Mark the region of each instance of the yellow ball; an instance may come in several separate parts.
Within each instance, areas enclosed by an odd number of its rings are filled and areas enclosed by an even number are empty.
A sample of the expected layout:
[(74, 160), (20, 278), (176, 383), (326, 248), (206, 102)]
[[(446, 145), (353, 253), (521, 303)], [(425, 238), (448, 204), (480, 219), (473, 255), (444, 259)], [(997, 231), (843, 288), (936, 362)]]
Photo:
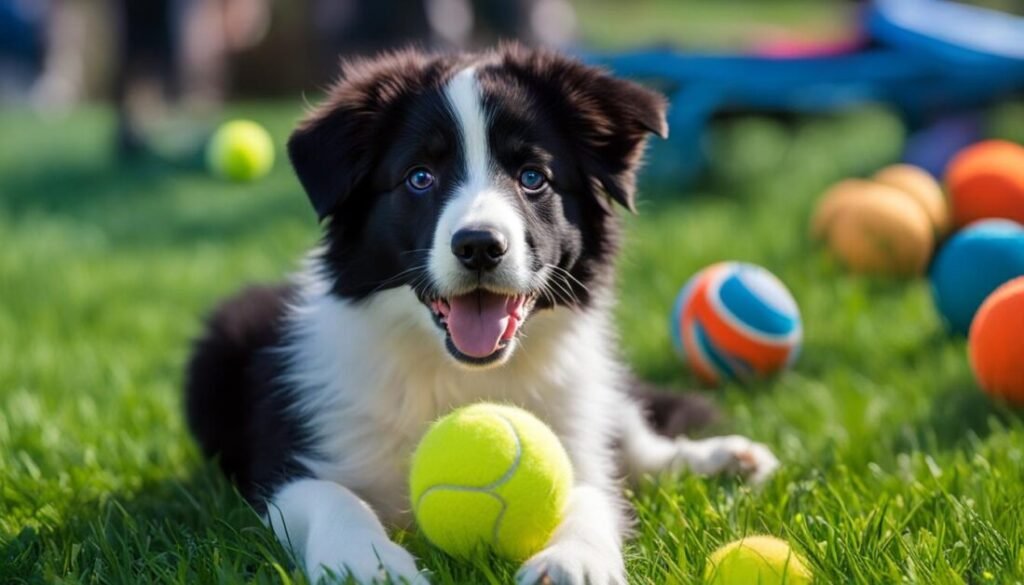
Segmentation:
[(812, 574), (801, 557), (791, 549), (785, 541), (771, 536), (748, 536), (721, 547), (710, 556), (704, 580), (710, 585), (783, 585), (806, 585), (812, 582)]
[(235, 120), (223, 124), (215, 133), (208, 144), (206, 154), (207, 164), (213, 173), (223, 178), (235, 181), (251, 181), (265, 176), (273, 166), (274, 158), (274, 145), (270, 136), (262, 126), (254, 122), (246, 120)]
[(562, 519), (573, 482), (572, 467), (569, 458), (555, 434), (532, 414), (516, 407), (482, 403), (456, 410), (434, 423), (422, 439), (413, 456), (410, 481), (411, 503), (420, 529), (434, 545), (455, 557), (468, 558), (488, 550), (512, 560), (523, 560), (542, 549)]

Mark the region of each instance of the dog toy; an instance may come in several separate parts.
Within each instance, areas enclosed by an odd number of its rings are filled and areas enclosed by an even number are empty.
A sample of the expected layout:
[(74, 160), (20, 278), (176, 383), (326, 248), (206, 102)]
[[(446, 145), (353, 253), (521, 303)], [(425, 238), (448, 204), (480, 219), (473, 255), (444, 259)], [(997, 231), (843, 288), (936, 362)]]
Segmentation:
[(422, 439), (413, 456), (410, 481), (412, 507), (420, 529), (432, 543), (452, 556), (466, 558), (487, 550), (512, 560), (524, 560), (542, 548), (562, 519), (573, 482), (572, 465), (556, 435), (534, 415), (516, 407), (483, 403), (455, 410), (434, 423)]
[(790, 292), (780, 280), (764, 268), (740, 262), (725, 262), (712, 265), (699, 272), (688, 281), (677, 297), (671, 317), (671, 332), (677, 352), (703, 382), (714, 386), (731, 377), (743, 381), (772, 374), (790, 365), (797, 357), (802, 340), (802, 325), (798, 307)]
[(1004, 282), (1024, 274), (1024, 227), (1012, 221), (1003, 219), (991, 219), (974, 223), (956, 234), (944, 245), (935, 258), (931, 271), (931, 284), (936, 307), (954, 333), (966, 335), (976, 312), (986, 297)]
[(1024, 224), (1024, 147), (1011, 142), (1000, 140), (987, 140), (971, 146), (958, 153), (949, 165), (946, 176), (946, 182), (950, 195), (953, 218), (957, 226), (964, 226), (974, 221), (989, 218), (1006, 218)]
[(214, 174), (223, 178), (238, 182), (253, 181), (266, 175), (272, 169), (275, 154), (273, 141), (265, 129), (257, 123), (246, 120), (235, 120), (226, 123), (219, 127), (212, 137), (207, 147), (206, 154), (207, 165)]
[(1018, 277), (1000, 286), (982, 303), (971, 326), (969, 337), (969, 355), (972, 368), (981, 388), (991, 395), (1017, 406), (1024, 406), (1024, 277)]
[(927, 216), (936, 234), (941, 236), (948, 232), (950, 221), (948, 206), (941, 186), (930, 173), (919, 167), (907, 164), (896, 164), (884, 168), (876, 173), (872, 178), (876, 182), (896, 188), (908, 195), (920, 206)]
[(948, 213), (941, 187), (927, 172), (911, 165), (899, 164), (882, 169), (871, 180), (849, 179), (837, 183), (824, 194), (812, 218), (811, 231), (812, 238), (825, 241), (833, 254), (852, 270), (863, 273), (908, 276), (923, 274), (933, 251), (936, 239), (947, 231), (949, 223)]
[(813, 577), (804, 560), (784, 541), (774, 537), (766, 536), (749, 536), (725, 545), (714, 552), (709, 559), (705, 575), (706, 582), (710, 585), (797, 585), (806, 585), (812, 582)]

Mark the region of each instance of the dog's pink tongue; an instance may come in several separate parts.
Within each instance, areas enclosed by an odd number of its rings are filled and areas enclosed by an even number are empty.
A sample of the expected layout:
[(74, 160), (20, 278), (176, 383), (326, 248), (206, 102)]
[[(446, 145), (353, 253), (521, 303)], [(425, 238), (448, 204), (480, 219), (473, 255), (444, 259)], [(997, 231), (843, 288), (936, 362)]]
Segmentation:
[(508, 297), (484, 291), (479, 291), (465, 295), (449, 298), (450, 311), (447, 316), (447, 326), (453, 342), (457, 349), (469, 357), (482, 358), (489, 356), (496, 351), (510, 324), (514, 301)]

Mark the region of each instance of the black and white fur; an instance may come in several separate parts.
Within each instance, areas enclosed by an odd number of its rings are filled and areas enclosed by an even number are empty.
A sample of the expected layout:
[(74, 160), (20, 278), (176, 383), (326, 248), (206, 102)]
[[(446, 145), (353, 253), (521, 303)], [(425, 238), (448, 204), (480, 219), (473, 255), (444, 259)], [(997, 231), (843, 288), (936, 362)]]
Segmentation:
[[(650, 430), (639, 401), (631, 397), (628, 374), (618, 360), (612, 318), (614, 258), (618, 247), (617, 204), (633, 209), (634, 175), (648, 133), (666, 134), (665, 101), (655, 93), (561, 56), (511, 45), (476, 56), (430, 56), (411, 50), (347, 64), (325, 103), (311, 113), (290, 138), (289, 153), (298, 176), (326, 228), (324, 238), (303, 272), (282, 287), (250, 288), (218, 308), (196, 348), (187, 375), (187, 406), (190, 425), (205, 452), (213, 455), (316, 580), (328, 570), (365, 583), (386, 577), (426, 583), (411, 554), (390, 540), (385, 528), (411, 525), (407, 477), (410, 454), (429, 423), (455, 407), (484, 400), (517, 404), (535, 413), (555, 430), (572, 458), (576, 481), (566, 518), (545, 549), (522, 565), (518, 583), (626, 584), (621, 546), (629, 524), (616, 478), (684, 468), (703, 475), (735, 470), (760, 482), (778, 465), (768, 448), (737, 435), (697, 441), (663, 437)], [(495, 294), (515, 305), (499, 323), (511, 323), (493, 350), (462, 352), (449, 329), (458, 299), (495, 299)], [(483, 266), (452, 241), (468, 230), (501, 242)]]

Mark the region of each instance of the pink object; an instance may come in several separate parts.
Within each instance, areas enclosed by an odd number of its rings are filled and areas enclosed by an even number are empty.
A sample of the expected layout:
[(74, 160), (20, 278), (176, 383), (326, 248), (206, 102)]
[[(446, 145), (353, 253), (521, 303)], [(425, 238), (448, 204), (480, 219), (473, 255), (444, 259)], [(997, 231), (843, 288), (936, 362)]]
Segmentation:
[(522, 296), (511, 297), (483, 291), (476, 292), (450, 298), (447, 306), (442, 309), (452, 341), (458, 350), (471, 357), (482, 358), (493, 354), (502, 342), (514, 337), (522, 318), (521, 310), (525, 300)]
[(863, 48), (867, 42), (867, 37), (859, 32), (845, 38), (824, 41), (816, 40), (807, 40), (792, 38), (780, 38), (763, 40), (754, 44), (752, 53), (757, 56), (782, 59), (835, 56), (852, 53)]

